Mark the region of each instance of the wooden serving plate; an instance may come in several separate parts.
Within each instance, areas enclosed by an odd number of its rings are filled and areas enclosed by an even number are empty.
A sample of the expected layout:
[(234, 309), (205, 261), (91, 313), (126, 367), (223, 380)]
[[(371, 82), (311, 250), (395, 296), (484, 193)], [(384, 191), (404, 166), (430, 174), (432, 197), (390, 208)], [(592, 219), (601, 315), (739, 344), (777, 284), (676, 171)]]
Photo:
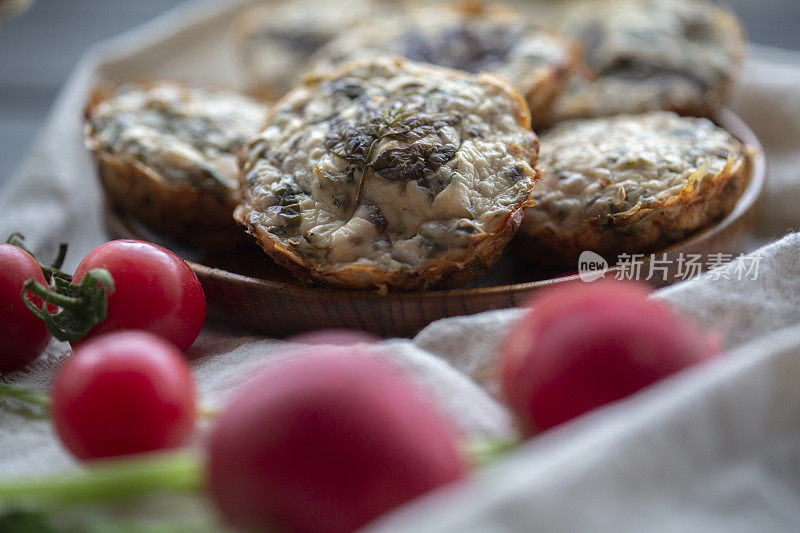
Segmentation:
[[(481, 279), (462, 289), (424, 292), (391, 293), (384, 295), (370, 292), (324, 289), (303, 286), (255, 246), (234, 254), (214, 255), (186, 249), (150, 232), (132, 219), (107, 208), (106, 217), (109, 232), (113, 238), (134, 238), (156, 242), (173, 250), (187, 260), (200, 279), (207, 298), (209, 318), (278, 337), (311, 330), (329, 328), (354, 328), (385, 336), (411, 336), (436, 319), (518, 306), (538, 290), (578, 279), (578, 274), (534, 271), (507, 252)], [(749, 127), (730, 110), (723, 109), (714, 117), (715, 121), (756, 150), (750, 162), (748, 183), (732, 212), (723, 219), (685, 240), (642, 260), (642, 273), (648, 272), (650, 261), (667, 259), (666, 276), (660, 271), (657, 279), (651, 281), (658, 286), (680, 281), (676, 259), (681, 255), (701, 255), (703, 264), (707, 255), (719, 253), (734, 254), (741, 252), (746, 238), (756, 221), (758, 203), (765, 183), (766, 169), (762, 146)], [(606, 277), (619, 273), (619, 267), (612, 267)]]

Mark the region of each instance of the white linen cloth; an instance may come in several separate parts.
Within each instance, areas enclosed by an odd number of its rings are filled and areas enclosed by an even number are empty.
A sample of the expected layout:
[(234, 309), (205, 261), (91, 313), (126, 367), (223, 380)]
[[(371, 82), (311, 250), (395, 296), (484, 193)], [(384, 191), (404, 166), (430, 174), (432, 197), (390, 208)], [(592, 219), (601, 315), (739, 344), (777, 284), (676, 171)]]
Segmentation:
[[(776, 241), (760, 249), (758, 280), (705, 279), (683, 282), (657, 294), (722, 334), (730, 350), (725, 359), (700, 367), (535, 439), (468, 482), (415, 501), (372, 525), (374, 531), (798, 531), (800, 520), (800, 234), (800, 153), (800, 54), (754, 48), (732, 107), (759, 135), (766, 150), (769, 178), (756, 239), (761, 243)], [(107, 239), (101, 219), (100, 194), (93, 166), (83, 146), (81, 116), (86, 95), (97, 76), (123, 81), (143, 76), (174, 76), (233, 84), (240, 78), (230, 42), (229, 24), (240, 2), (200, 1), (183, 6), (146, 25), (88, 51), (64, 87), (36, 144), (7, 186), (0, 193), (0, 234), (24, 231), (28, 245), (47, 258), (61, 241), (70, 241), (69, 270), (91, 249)], [(495, 398), (491, 369), (499, 342), (520, 311), (506, 310), (434, 322), (413, 340), (387, 340), (378, 354), (403, 368), (466, 435), (509, 435), (514, 430), (511, 416)], [(188, 354), (192, 359), (203, 402), (217, 404), (255, 368), (282, 358), (285, 343), (208, 325)], [(5, 406), (0, 409), (0, 473), (2, 477), (60, 470), (76, 466), (60, 447), (46, 420), (32, 420)], [(67, 346), (56, 342), (28, 369), (3, 378), (19, 385), (45, 390), (59, 361), (70, 353)], [(731, 274), (735, 265), (721, 267)]]

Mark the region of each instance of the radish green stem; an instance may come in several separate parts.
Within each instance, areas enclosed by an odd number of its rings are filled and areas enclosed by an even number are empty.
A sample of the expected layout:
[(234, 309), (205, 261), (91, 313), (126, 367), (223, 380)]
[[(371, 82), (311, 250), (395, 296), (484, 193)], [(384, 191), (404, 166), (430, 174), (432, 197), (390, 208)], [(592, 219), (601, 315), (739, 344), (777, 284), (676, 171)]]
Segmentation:
[(517, 447), (521, 441), (517, 439), (480, 438), (464, 442), (462, 446), (462, 450), (464, 454), (468, 459), (473, 468), (479, 468), (488, 465)]
[[(45, 506), (62, 506), (78, 504), (125, 500), (161, 492), (200, 494), (206, 490), (206, 463), (199, 455), (185, 451), (144, 454), (88, 463), (83, 471), (39, 478), (8, 481), (0, 481), (0, 507), (15, 504)], [(482, 466), (503, 455), (519, 443), (515, 440), (500, 440), (482, 439), (466, 443), (464, 448), (474, 467)]]
[(0, 483), (0, 502), (7, 503), (64, 505), (129, 499), (156, 492), (200, 493), (205, 487), (205, 465), (197, 455), (185, 452), (150, 454), (97, 462), (78, 472), (37, 479), (29, 479)]
[[(0, 397), (11, 397), (30, 404), (37, 405), (42, 407), (49, 408), (51, 404), (51, 399), (47, 394), (41, 393), (26, 389), (21, 388), (3, 383), (0, 383)], [(203, 418), (213, 419), (218, 417), (222, 413), (218, 409), (211, 407), (202, 405), (197, 407), (197, 414)]]
[(221, 415), (221, 411), (219, 409), (209, 406), (199, 405), (197, 408), (197, 413), (201, 418), (212, 419), (216, 419)]
[(48, 395), (29, 390), (19, 388), (5, 384), (0, 383), (0, 396), (12, 397), (28, 403), (48, 408), (51, 402)]

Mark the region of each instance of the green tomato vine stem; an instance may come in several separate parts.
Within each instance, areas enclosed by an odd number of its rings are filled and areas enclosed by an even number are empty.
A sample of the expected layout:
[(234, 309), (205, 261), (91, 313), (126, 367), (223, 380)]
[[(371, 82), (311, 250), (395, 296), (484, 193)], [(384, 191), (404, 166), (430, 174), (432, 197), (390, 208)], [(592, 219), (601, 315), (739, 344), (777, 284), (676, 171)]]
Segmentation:
[(62, 271), (61, 270), (67, 253), (68, 247), (68, 243), (60, 243), (57, 254), (53, 261), (49, 265), (41, 263), (33, 252), (25, 246), (24, 242), (25, 238), (23, 234), (18, 232), (14, 232), (7, 238), (6, 243), (18, 247), (36, 259), (48, 283), (51, 281), (52, 277), (59, 277), (71, 282), (72, 276)]
[[(82, 301), (80, 298), (72, 297), (58, 293), (43, 285), (32, 278), (25, 281), (23, 285), (23, 294), (29, 292), (37, 296), (43, 300), (51, 304), (67, 309), (74, 309), (80, 306)], [(37, 315), (41, 310), (32, 303), (29, 298), (24, 300), (28, 308)], [(31, 309), (32, 306), (36, 309)]]
[[(43, 321), (52, 335), (60, 341), (76, 341), (81, 339), (95, 326), (106, 319), (108, 306), (108, 296), (115, 291), (114, 279), (106, 269), (97, 268), (88, 271), (79, 283), (73, 283), (61, 277), (53, 277), (48, 287), (33, 279), (26, 280), (21, 291), (22, 300), (29, 311)], [(39, 297), (45, 304), (39, 307), (31, 299), (29, 293)], [(51, 306), (56, 306), (58, 310), (50, 313)]]
[[(21, 249), (29, 254), (37, 261), (48, 285), (43, 284), (32, 278), (25, 281), (21, 290), (22, 301), (32, 314), (44, 322), (49, 332), (58, 340), (73, 342), (81, 339), (96, 325), (106, 319), (107, 314), (108, 296), (114, 292), (114, 279), (106, 269), (94, 269), (88, 272), (79, 283), (72, 283), (73, 277), (61, 270), (66, 256), (68, 245), (61, 242), (57, 255), (50, 265), (43, 264), (30, 249), (24, 245), (24, 236), (17, 232), (11, 234), (5, 242)], [(40, 307), (31, 301), (31, 293), (46, 303)]]

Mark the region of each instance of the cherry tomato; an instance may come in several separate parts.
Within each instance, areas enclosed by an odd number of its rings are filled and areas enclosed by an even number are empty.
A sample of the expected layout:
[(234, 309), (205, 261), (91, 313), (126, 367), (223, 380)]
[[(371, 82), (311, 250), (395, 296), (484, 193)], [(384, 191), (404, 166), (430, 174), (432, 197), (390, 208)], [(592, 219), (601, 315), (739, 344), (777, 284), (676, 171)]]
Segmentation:
[[(6, 372), (18, 369), (33, 361), (44, 349), (51, 338), (44, 323), (26, 308), (21, 297), (22, 285), (28, 278), (33, 278), (45, 285), (45, 278), (38, 263), (30, 254), (15, 246), (8, 244), (0, 244), (0, 372)], [(41, 301), (36, 296), (30, 299), (37, 305), (41, 305)]]
[(233, 525), (244, 528), (281, 527), (290, 532), (350, 532), (391, 509), (440, 486), (460, 479), (466, 472), (452, 429), (401, 375), (351, 348), (327, 346), (314, 348), (256, 378), (236, 395), (219, 419), (210, 437), (209, 464), (211, 494), (225, 518)]
[(502, 389), (509, 404), (529, 434), (548, 429), (605, 404), (624, 398), (657, 381), (717, 354), (720, 350), (714, 339), (703, 334), (687, 321), (676, 315), (663, 303), (648, 297), (650, 292), (638, 284), (609, 281), (586, 283), (580, 282), (549, 291), (534, 299), (529, 310), (510, 331), (501, 352)]
[(55, 430), (66, 448), (76, 457), (83, 460), (145, 452), (179, 446), (191, 435), (196, 415), (196, 395), (192, 373), (181, 351), (162, 339), (142, 330), (107, 334), (83, 343), (58, 371), (53, 386), (51, 412)]
[(206, 312), (206, 304), (204, 294), (196, 275), (184, 261), (172, 252), (155, 244), (132, 240), (116, 240), (101, 245), (86, 255), (76, 269), (74, 283), (79, 282), (88, 271), (97, 268), (106, 268), (115, 280), (115, 292), (108, 298), (108, 314), (106, 320), (94, 327), (81, 342), (96, 335), (120, 330), (137, 329), (149, 331), (163, 337), (183, 351), (187, 350), (197, 337), (204, 323)]

